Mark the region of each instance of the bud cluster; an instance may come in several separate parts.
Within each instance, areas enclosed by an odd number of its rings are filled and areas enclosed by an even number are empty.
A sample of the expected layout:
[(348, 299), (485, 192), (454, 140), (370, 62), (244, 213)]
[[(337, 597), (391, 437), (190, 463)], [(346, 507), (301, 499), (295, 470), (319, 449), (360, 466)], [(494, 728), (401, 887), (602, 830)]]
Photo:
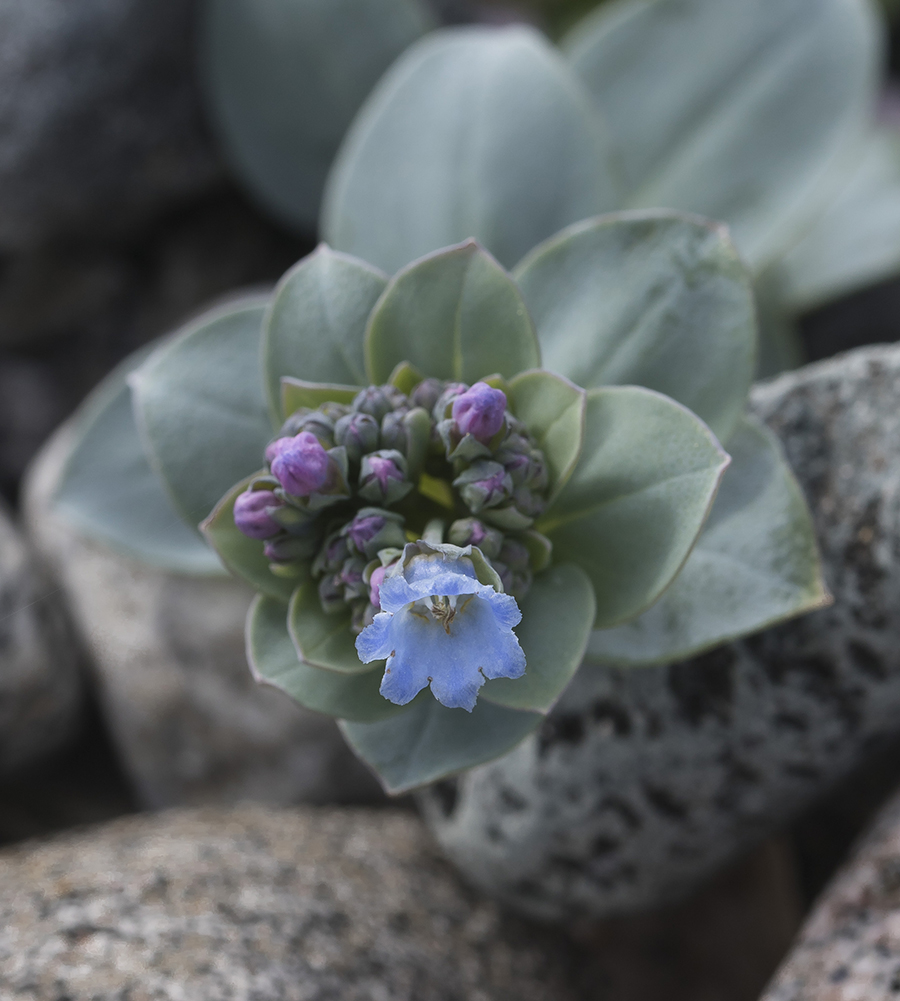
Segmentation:
[(350, 610), (355, 631), (361, 631), (379, 608), (379, 586), (399, 559), (405, 544), (429, 534), (457, 546), (476, 546), (493, 565), (507, 592), (521, 598), (530, 586), (533, 570), (533, 522), (545, 508), (548, 479), (545, 458), (521, 422), (508, 410), (505, 392), (482, 381), (471, 385), (426, 378), (406, 394), (392, 385), (364, 388), (349, 405), (329, 402), (315, 409), (301, 408), (291, 415), (266, 451), (268, 474), (256, 478), (234, 504), (235, 524), (246, 536), (263, 541), (273, 572), (285, 576), (299, 575), (311, 565), (323, 608), (328, 613)]

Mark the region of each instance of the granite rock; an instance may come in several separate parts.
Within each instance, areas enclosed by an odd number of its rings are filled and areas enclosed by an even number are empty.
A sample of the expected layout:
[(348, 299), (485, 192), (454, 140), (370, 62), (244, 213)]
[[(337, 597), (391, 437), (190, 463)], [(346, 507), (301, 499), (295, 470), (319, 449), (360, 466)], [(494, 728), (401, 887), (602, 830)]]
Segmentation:
[(474, 884), (527, 913), (553, 919), (635, 912), (677, 899), (692, 891), (725, 863), (798, 814), (889, 737), (900, 732), (900, 407), (900, 347), (864, 348), (755, 387), (751, 408), (777, 432), (811, 504), (835, 605), (683, 663), (631, 671), (581, 670), (541, 730), (509, 755), (422, 795), (426, 815), (444, 849)]
[(69, 431), (65, 425), (45, 447), (32, 468), (25, 487), (23, 511), (31, 539), (61, 585), (91, 662), (106, 723), (140, 801), (150, 808), (252, 799), (271, 803), (361, 801), (382, 797), (376, 782), (348, 750), (332, 719), (307, 711), (277, 690), (256, 685), (247, 666), (243, 627), (252, 594), (248, 587), (228, 577), (200, 578), (169, 573), (141, 564), (83, 537), (52, 510), (50, 499), (69, 448)]
[(82, 703), (82, 689), (78, 651), (55, 589), (40, 569), (9, 517), (4, 507), (0, 505), (0, 775), (7, 775), (50, 753), (71, 737), (78, 724)]
[(900, 991), (900, 797), (895, 797), (884, 809), (870, 833), (861, 843), (854, 855), (825, 891), (807, 921), (794, 948), (763, 996), (762, 1001), (878, 1001), (896, 997)]
[(204, 131), (194, 67), (193, 26), (196, 4), (181, 0), (0, 0), (0, 247), (10, 250), (40, 243), (56, 235), (78, 229), (118, 232), (209, 186), (221, 174), (218, 158)]
[(0, 855), (0, 995), (27, 1001), (121, 1001), (214, 1001), (463, 1001), (575, 1001), (568, 981), (569, 950), (554, 934), (502, 916), (495, 904), (477, 900), (458, 883), (412, 814), (392, 810), (330, 809), (279, 810), (246, 805), (231, 811), (211, 808), (132, 818)]

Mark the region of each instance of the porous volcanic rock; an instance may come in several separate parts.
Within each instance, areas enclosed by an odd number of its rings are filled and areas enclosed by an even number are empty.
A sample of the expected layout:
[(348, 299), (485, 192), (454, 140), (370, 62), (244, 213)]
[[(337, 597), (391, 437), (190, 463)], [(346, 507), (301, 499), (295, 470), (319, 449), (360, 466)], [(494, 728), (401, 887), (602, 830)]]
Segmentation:
[(96, 1001), (225, 1001), (541, 1001), (575, 1001), (569, 985), (570, 948), (549, 930), (528, 927), (467, 892), (434, 850), (419, 821), (410, 813), (391, 810), (333, 809), (278, 810), (246, 806), (234, 810), (208, 809), (131, 818), (0, 855), (0, 995), (27, 1001), (57, 1001), (63, 997)]
[(812, 508), (834, 605), (681, 664), (630, 670), (582, 669), (540, 731), (510, 754), (422, 795), (426, 816), (447, 853), (474, 884), (527, 913), (555, 919), (634, 912), (677, 899), (692, 891), (725, 863), (795, 816), (900, 728), (900, 372), (900, 346), (880, 346), (857, 350), (754, 387), (751, 409), (778, 434)]

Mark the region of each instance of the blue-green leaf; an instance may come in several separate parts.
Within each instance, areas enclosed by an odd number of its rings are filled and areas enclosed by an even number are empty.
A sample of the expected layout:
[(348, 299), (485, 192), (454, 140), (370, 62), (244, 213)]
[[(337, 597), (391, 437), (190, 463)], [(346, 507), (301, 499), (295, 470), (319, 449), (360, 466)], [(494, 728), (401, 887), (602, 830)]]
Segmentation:
[(149, 460), (166, 484), (177, 510), (188, 524), (195, 526), (209, 514), (230, 487), (260, 468), (272, 433), (263, 396), (259, 362), (259, 342), (265, 299), (257, 297), (235, 301), (205, 314), (151, 355), (132, 377), (136, 415)]
[(355, 753), (371, 767), (389, 793), (400, 794), (501, 756), (519, 743), (540, 724), (543, 718), (540, 714), (513, 710), (480, 700), (471, 714), (459, 709), (449, 709), (439, 704), (429, 692), (423, 692), (410, 706), (410, 710), (398, 718), (379, 723), (340, 723), (342, 732)]
[(161, 482), (147, 462), (133, 415), (131, 393), (125, 381), (129, 373), (142, 362), (155, 345), (137, 352), (112, 372), (82, 405), (72, 421), (72, 446), (54, 494), (55, 509), (80, 531), (118, 551), (152, 565), (180, 573), (204, 575), (225, 574), (219, 559), (206, 543), (178, 517)]
[(478, 697), (510, 708), (530, 710), (545, 713), (549, 711), (580, 665), (590, 636), (596, 613), (596, 603), (591, 582), (583, 570), (572, 564), (555, 565), (536, 577), (526, 597), (520, 602), (522, 621), (515, 631), (526, 657), (526, 675), (519, 680), (499, 679), (486, 681)]
[[(351, 616), (349, 611), (328, 614), (323, 610), (315, 581), (308, 581), (295, 592), (292, 598), (287, 621), (289, 630), (299, 658), (310, 665), (326, 670), (347, 675), (364, 674), (373, 670), (373, 665), (361, 663), (355, 647), (355, 637), (350, 628)], [(377, 665), (383, 673), (384, 663), (379, 661)]]
[(554, 505), (536, 527), (553, 541), (555, 562), (572, 562), (582, 567), (592, 580), (597, 600), (596, 628), (606, 628), (634, 618), (655, 602), (684, 564), (704, 523), (729, 459), (713, 435), (691, 412), (663, 395), (639, 387), (612, 387), (588, 391), (585, 440), (579, 463)]
[(534, 245), (574, 221), (619, 205), (601, 128), (591, 112), (589, 100), (554, 48), (534, 30), (520, 26), (507, 28), (458, 28), (437, 32), (411, 48), (385, 76), (355, 120), (328, 180), (321, 226), (328, 242), (392, 273), (425, 253), (475, 237), (508, 268), (522, 258)]
[(759, 271), (789, 247), (824, 204), (853, 159), (874, 105), (880, 50), (879, 29), (870, 4), (855, 0), (633, 0), (602, 9), (579, 25), (564, 44), (572, 66), (587, 87), (610, 132), (627, 191), (623, 207), (668, 207), (693, 211), (728, 223), (743, 258)]
[(474, 241), (433, 253), (407, 267), (392, 280), (371, 315), (366, 335), (365, 353), (370, 382), (386, 383), (399, 362), (408, 362), (427, 376), (470, 383), (494, 373), (509, 377), (540, 364), (540, 352), (533, 327), (519, 291), (511, 277)]
[(288, 631), (286, 610), (284, 604), (263, 596), (257, 596), (250, 608), (247, 621), (247, 647), (251, 670), (258, 681), (272, 685), (282, 690), (308, 709), (355, 722), (375, 722), (402, 714), (408, 708), (394, 705), (378, 694), (384, 667), (378, 667), (363, 674), (345, 675), (313, 667), (300, 661)]
[(263, 325), (263, 368), (269, 407), (274, 420), (281, 421), (281, 378), (289, 376), (313, 383), (360, 385), (366, 383), (363, 340), (369, 314), (387, 284), (387, 277), (363, 262), (333, 251), (323, 244), (287, 272), (277, 286)]
[(756, 350), (755, 311), (750, 277), (721, 225), (690, 216), (659, 210), (614, 214), (576, 224), (536, 248), (516, 270), (516, 277), (539, 335), (544, 367), (567, 376), (580, 386), (642, 385), (670, 396), (700, 416), (722, 440), (727, 440), (743, 411), (754, 370)]
[(593, 633), (588, 650), (588, 661), (628, 666), (671, 661), (693, 655), (722, 642), (753, 632), (827, 603), (812, 522), (805, 501), (773, 434), (754, 421), (745, 418), (728, 445), (732, 458), (706, 526), (682, 571), (654, 606), (630, 624)]
[(433, 23), (424, 5), (412, 0), (205, 0), (205, 12), (201, 26), (201, 69), (207, 103), (229, 161), (262, 205), (289, 224), (310, 232), (314, 229), (327, 170), (353, 117), (381, 75), (399, 54)]

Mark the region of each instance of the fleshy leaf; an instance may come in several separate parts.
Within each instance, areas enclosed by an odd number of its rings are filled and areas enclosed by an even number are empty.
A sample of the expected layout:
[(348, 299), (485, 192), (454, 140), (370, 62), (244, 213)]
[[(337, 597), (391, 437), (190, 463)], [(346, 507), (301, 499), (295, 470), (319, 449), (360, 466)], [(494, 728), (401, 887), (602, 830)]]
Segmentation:
[(512, 710), (480, 699), (471, 713), (461, 709), (449, 709), (439, 704), (429, 692), (423, 692), (401, 717), (380, 723), (340, 723), (341, 730), (354, 752), (371, 767), (389, 793), (400, 794), (501, 756), (519, 743), (540, 724), (543, 718), (540, 714)]
[(518, 680), (499, 679), (486, 681), (478, 697), (510, 708), (530, 710), (545, 713), (549, 711), (580, 665), (595, 620), (596, 606), (592, 585), (584, 571), (571, 563), (555, 566), (536, 577), (526, 597), (519, 602), (522, 613), (522, 622), (515, 630), (526, 658), (526, 675)]
[(258, 469), (272, 434), (263, 397), (259, 363), (259, 339), (265, 299), (255, 297), (239, 300), (206, 313), (171, 340), (155, 351), (132, 377), (135, 412), (150, 463), (162, 478), (178, 511), (188, 524), (196, 526), (208, 515), (232, 485)]
[(54, 494), (55, 509), (80, 531), (122, 553), (163, 569), (186, 574), (219, 575), (225, 574), (217, 555), (177, 514), (158, 477), (147, 462), (134, 417), (130, 390), (125, 379), (157, 345), (150, 345), (130, 357), (107, 376), (82, 405), (72, 421), (73, 443)]
[(201, 33), (201, 69), (207, 103), (229, 161), (262, 205), (285, 221), (310, 233), (314, 230), (327, 171), (351, 119), (381, 75), (398, 55), (431, 26), (431, 17), (417, 0), (206, 0)]
[(792, 311), (806, 310), (900, 272), (900, 137), (886, 129), (872, 134), (855, 169), (840, 192), (803, 238), (778, 265), (786, 303)]
[(320, 383), (309, 383), (286, 376), (281, 379), (281, 415), (283, 420), (300, 408), (305, 407), (315, 410), (324, 403), (331, 402), (350, 404), (363, 387)]
[(722, 440), (727, 440), (744, 409), (754, 370), (756, 350), (755, 310), (749, 273), (738, 257), (723, 226), (697, 218), (663, 210), (614, 214), (574, 225), (535, 249), (516, 271), (516, 277), (537, 330), (545, 367), (589, 388), (605, 385), (641, 385), (668, 395), (699, 415)]
[(323, 244), (285, 274), (277, 286), (263, 324), (263, 365), (265, 386), (271, 414), (280, 424), (281, 380), (286, 375), (312, 383), (363, 385), (367, 382), (363, 354), (363, 339), (368, 316), (387, 284), (387, 277), (366, 263), (335, 252)]
[(203, 533), (227, 567), (257, 590), (285, 604), (289, 601), (294, 589), (306, 581), (308, 574), (304, 573), (292, 578), (278, 576), (272, 573), (261, 541), (249, 538), (240, 532), (234, 522), (233, 511), (236, 498), (246, 489), (253, 477), (251, 476), (235, 485), (219, 502), (201, 526)]
[(321, 228), (330, 244), (371, 262), (391, 273), (428, 252), (475, 237), (509, 268), (536, 244), (573, 221), (619, 206), (602, 132), (582, 87), (549, 42), (533, 29), (518, 26), (503, 28), (467, 27), (438, 31), (409, 49), (384, 77), (355, 120), (328, 180)]
[(593, 633), (588, 650), (588, 661), (628, 666), (671, 661), (688, 657), (725, 641), (753, 632), (827, 603), (812, 523), (805, 501), (773, 434), (746, 417), (729, 443), (733, 461), (726, 473), (706, 526), (681, 573), (653, 607), (629, 624)]
[[(346, 675), (363, 674), (373, 670), (373, 664), (362, 664), (355, 648), (355, 636), (350, 630), (350, 611), (328, 615), (322, 608), (316, 583), (309, 580), (296, 591), (291, 601), (288, 617), (288, 628), (300, 659), (315, 667)], [(377, 662), (382, 671), (384, 667), (383, 662)]]
[(257, 596), (249, 611), (246, 628), (248, 657), (253, 673), (258, 681), (270, 684), (282, 690), (308, 709), (355, 722), (374, 722), (394, 717), (406, 711), (406, 707), (395, 706), (378, 693), (384, 668), (378, 667), (363, 674), (347, 675), (314, 667), (300, 661), (288, 630), (285, 605), (264, 596)]
[(636, 0), (602, 9), (579, 25), (564, 44), (573, 68), (587, 87), (612, 136), (627, 192), (624, 207), (664, 206), (696, 212), (728, 223), (743, 258), (758, 271), (787, 249), (821, 208), (851, 162), (874, 105), (881, 42), (871, 4), (844, 0), (683, 0), (677, 3)]
[(522, 373), (510, 381), (507, 394), (512, 411), (526, 426), (544, 453), (550, 476), (550, 497), (556, 496), (562, 488), (575, 466), (583, 443), (586, 402), (585, 391), (568, 380), (552, 373), (538, 370)]
[(638, 387), (612, 387), (588, 391), (585, 439), (577, 467), (552, 508), (536, 527), (553, 541), (555, 562), (576, 562), (592, 580), (597, 600), (596, 628), (605, 628), (630, 620), (653, 604), (682, 567), (704, 523), (729, 458), (712, 434), (691, 412), (663, 395)]
[(377, 384), (386, 382), (399, 362), (407, 361), (429, 377), (472, 383), (493, 372), (507, 377), (540, 365), (540, 352), (534, 330), (519, 291), (510, 276), (473, 240), (432, 254), (403, 269), (391, 282), (370, 317), (365, 343), (366, 363), (370, 381)]

